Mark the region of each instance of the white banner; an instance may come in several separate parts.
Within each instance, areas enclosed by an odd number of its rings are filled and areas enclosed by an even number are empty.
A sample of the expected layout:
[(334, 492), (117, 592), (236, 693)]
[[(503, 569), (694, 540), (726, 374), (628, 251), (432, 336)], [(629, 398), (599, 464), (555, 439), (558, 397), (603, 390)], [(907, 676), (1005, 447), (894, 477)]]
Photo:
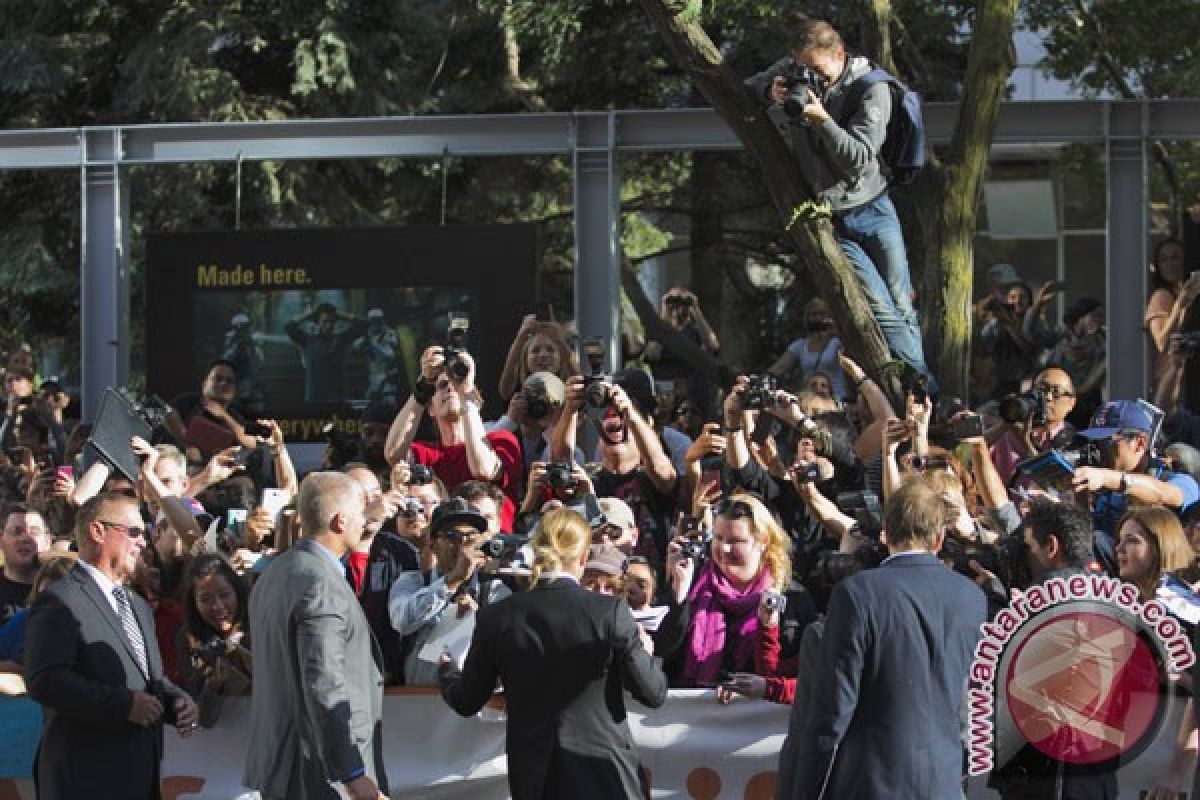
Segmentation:
[[(790, 708), (761, 701), (737, 700), (729, 706), (718, 706), (711, 690), (673, 691), (663, 708), (652, 712), (631, 707), (630, 722), (642, 762), (650, 772), (654, 797), (684, 800), (767, 800), (774, 798), (776, 761), (786, 732)], [(508, 797), (505, 770), (503, 713), (489, 709), (470, 719), (459, 718), (433, 691), (409, 690), (384, 697), (384, 745), (392, 798), (410, 800), (461, 798), (473, 800), (502, 800)], [(168, 727), (162, 775), (164, 800), (251, 800), (258, 796), (241, 785), (249, 709), (248, 699), (227, 699), (218, 725), (182, 740)], [(1120, 798), (1134, 800), (1167, 772), (1182, 704), (1177, 701), (1155, 744), (1119, 774)], [(991, 800), (997, 796), (983, 788), (984, 779), (975, 779), (969, 793), (970, 800)], [(11, 797), (12, 784), (0, 779), (0, 798)]]

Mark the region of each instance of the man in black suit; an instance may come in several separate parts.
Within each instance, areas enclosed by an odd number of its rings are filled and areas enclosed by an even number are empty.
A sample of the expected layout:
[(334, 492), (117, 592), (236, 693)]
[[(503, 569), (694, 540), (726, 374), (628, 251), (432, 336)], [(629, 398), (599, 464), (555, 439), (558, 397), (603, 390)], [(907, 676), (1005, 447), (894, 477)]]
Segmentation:
[(142, 598), (124, 588), (147, 544), (137, 501), (125, 495), (104, 492), (86, 502), (78, 512), (75, 528), (80, 560), (67, 576), (47, 588), (33, 604), (27, 624), (26, 675), (29, 694), (45, 708), (45, 723), (34, 770), (39, 800), (155, 800), (160, 797), (159, 770), (163, 747), (162, 724), (170, 721), (186, 736), (196, 729), (197, 709), (191, 698), (164, 677), (151, 609)]
[(963, 754), (960, 724), (970, 662), (987, 612), (984, 595), (974, 583), (943, 566), (935, 554), (941, 549), (946, 513), (940, 494), (919, 478), (899, 488), (887, 501), (884, 533), (891, 556), (880, 566), (843, 579), (831, 593), (828, 615), (805, 709), (797, 708), (779, 766), (779, 798), (856, 800), (960, 797)]
[(438, 675), (445, 701), (463, 717), (477, 713), (491, 697), (499, 678), (503, 683), (507, 714), (508, 779), (513, 800), (612, 800), (645, 797), (640, 781), (637, 756), (626, 719), (623, 691), (628, 689), (641, 704), (655, 709), (665, 702), (668, 682), (650, 657), (648, 639), (641, 633), (627, 605), (621, 599), (585, 591), (579, 584), (588, 556), (591, 533), (587, 521), (575, 511), (560, 509), (545, 514), (534, 539), (535, 575), (547, 563), (540, 542), (546, 528), (570, 529), (551, 538), (558, 546), (547, 577), (532, 589), (479, 609), (473, 640), (461, 673), (444, 659)]

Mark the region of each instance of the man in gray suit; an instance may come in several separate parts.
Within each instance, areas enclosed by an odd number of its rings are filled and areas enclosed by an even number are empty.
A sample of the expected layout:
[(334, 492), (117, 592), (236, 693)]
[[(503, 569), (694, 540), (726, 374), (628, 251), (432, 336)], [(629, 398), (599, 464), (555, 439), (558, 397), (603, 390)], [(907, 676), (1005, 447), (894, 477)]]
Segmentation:
[(382, 754), (382, 657), (339, 559), (358, 543), (364, 528), (365, 496), (359, 484), (342, 473), (320, 472), (309, 475), (301, 484), (296, 505), (304, 536), (267, 568), (255, 586), (250, 603), (250, 628), (254, 633), (255, 686), (244, 783), (261, 791), (264, 800), (336, 800), (338, 783), (353, 800), (380, 800), (387, 790)]
[(163, 748), (162, 723), (174, 723), (183, 736), (196, 730), (197, 708), (190, 697), (164, 677), (151, 609), (143, 599), (123, 586), (131, 576), (148, 542), (136, 499), (113, 493), (102, 493), (88, 500), (78, 511), (75, 528), (80, 559), (71, 572), (47, 588), (33, 605), (27, 623), (26, 676), (30, 696), (44, 706), (45, 720), (34, 772), (40, 800), (157, 800), (160, 796), (159, 771)]

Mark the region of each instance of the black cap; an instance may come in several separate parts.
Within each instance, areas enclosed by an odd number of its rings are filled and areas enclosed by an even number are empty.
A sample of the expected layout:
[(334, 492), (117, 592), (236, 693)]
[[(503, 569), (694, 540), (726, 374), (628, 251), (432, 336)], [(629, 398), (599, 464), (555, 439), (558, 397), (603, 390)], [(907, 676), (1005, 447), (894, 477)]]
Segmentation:
[(436, 535), (445, 529), (460, 525), (469, 525), (481, 533), (486, 532), (488, 527), (487, 519), (462, 498), (452, 497), (443, 502), (436, 507), (433, 513), (430, 525), (430, 535)]
[(643, 416), (650, 417), (656, 412), (657, 404), (653, 384), (649, 376), (645, 371), (638, 369), (629, 369), (617, 373), (614, 377), (614, 382), (623, 389), (635, 407)]

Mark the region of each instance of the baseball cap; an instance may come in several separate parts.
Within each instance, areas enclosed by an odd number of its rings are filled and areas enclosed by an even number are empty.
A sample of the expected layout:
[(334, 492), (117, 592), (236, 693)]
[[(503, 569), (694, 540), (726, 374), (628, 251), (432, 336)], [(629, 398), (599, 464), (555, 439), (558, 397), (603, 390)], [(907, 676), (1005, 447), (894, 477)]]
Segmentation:
[(464, 499), (453, 496), (435, 507), (430, 524), (430, 535), (436, 535), (445, 529), (461, 525), (469, 525), (481, 534), (487, 530), (487, 520)]
[(1128, 400), (1116, 400), (1105, 403), (1094, 413), (1089, 427), (1078, 434), (1089, 439), (1103, 439), (1124, 431), (1137, 431), (1149, 434), (1153, 431), (1154, 423), (1151, 414), (1136, 402)]
[(633, 513), (629, 506), (621, 498), (609, 497), (601, 497), (597, 501), (605, 522), (615, 524), (623, 530), (628, 530), (636, 526)]
[(592, 545), (589, 549), (589, 556), (585, 566), (585, 570), (595, 570), (609, 575), (620, 576), (626, 572), (628, 557), (613, 545)]
[(565, 400), (565, 386), (562, 380), (554, 373), (543, 371), (531, 373), (524, 383), (523, 388), (531, 392), (544, 394), (552, 404), (562, 405)]
[(641, 369), (630, 369), (617, 373), (614, 377), (614, 382), (623, 389), (637, 410), (644, 416), (650, 416), (655, 413), (657, 405), (653, 384), (648, 374)]
[(999, 263), (994, 265), (988, 270), (987, 275), (990, 281), (1000, 286), (1004, 286), (1021, 282), (1021, 278), (1015, 267), (1011, 264), (1007, 263)]

